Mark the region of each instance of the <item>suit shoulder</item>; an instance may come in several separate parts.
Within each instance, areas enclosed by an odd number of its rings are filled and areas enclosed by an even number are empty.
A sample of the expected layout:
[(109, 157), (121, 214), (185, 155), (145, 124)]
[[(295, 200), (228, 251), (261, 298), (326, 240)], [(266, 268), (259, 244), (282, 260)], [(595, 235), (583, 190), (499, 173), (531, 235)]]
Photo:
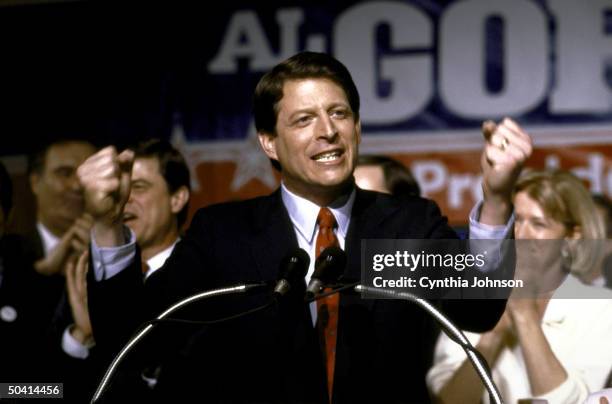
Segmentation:
[(407, 212), (413, 215), (417, 214), (418, 215), (426, 213), (430, 215), (433, 214), (440, 215), (440, 209), (435, 201), (420, 196), (406, 195), (398, 196), (376, 192), (368, 191), (363, 191), (364, 193), (369, 194), (371, 198), (373, 197), (376, 204), (384, 208), (396, 209), (400, 211)]
[(22, 235), (18, 234), (7, 234), (0, 238), (0, 249), (3, 257), (17, 257), (31, 261), (34, 261), (34, 255), (32, 242)]
[(374, 192), (363, 191), (362, 198), (367, 201), (366, 204), (370, 206), (378, 212), (381, 217), (385, 218), (383, 223), (391, 228), (395, 229), (397, 237), (418, 238), (456, 238), (456, 235), (448, 225), (446, 217), (441, 214), (440, 210), (435, 202), (429, 199), (418, 196), (396, 196)]
[(214, 227), (218, 224), (228, 228), (233, 228), (237, 227), (242, 228), (247, 224), (252, 222), (265, 213), (272, 212), (279, 207), (276, 199), (275, 194), (266, 196), (258, 197), (241, 201), (233, 201), (220, 203), (201, 208), (195, 214), (190, 227), (197, 226)]

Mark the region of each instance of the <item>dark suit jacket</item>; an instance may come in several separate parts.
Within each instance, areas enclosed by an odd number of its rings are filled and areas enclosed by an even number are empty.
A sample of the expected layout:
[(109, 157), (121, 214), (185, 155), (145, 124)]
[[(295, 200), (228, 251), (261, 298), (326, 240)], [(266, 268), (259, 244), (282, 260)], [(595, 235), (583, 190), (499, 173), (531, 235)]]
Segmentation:
[[(164, 340), (151, 343), (154, 348), (143, 355), (149, 362), (154, 355), (163, 363), (157, 396), (184, 401), (204, 402), (204, 397), (211, 397), (212, 402), (260, 402), (264, 403), (327, 402), (324, 371), (317, 339), (308, 308), (302, 301), (302, 296), (294, 296), (278, 306), (238, 320), (215, 326), (161, 325)], [(222, 204), (202, 209), (197, 213), (187, 234), (177, 246), (165, 266), (148, 279), (143, 288), (138, 261), (111, 279), (100, 282), (90, 281), (90, 308), (96, 341), (110, 356), (116, 353), (143, 319), (151, 318), (179, 299), (204, 290), (255, 281), (275, 281), (282, 258), (299, 244), (278, 190), (271, 195), (242, 202)], [(427, 402), (424, 380), (426, 353), (421, 349), (424, 345), (422, 330), (427, 321), (420, 309), (400, 300), (366, 300), (357, 296), (343, 295), (340, 302), (336, 367), (333, 397), (335, 403)], [(358, 190), (345, 243), (348, 260), (345, 276), (360, 279), (360, 243), (361, 239), (424, 238), (456, 238), (434, 203), (421, 198), (397, 199), (382, 194)], [(268, 301), (266, 294), (252, 294), (211, 300), (191, 308), (183, 317), (206, 319), (219, 318), (255, 307)], [(454, 321), (464, 329), (483, 331), (495, 325), (505, 306), (503, 301), (480, 306), (473, 302), (455, 302), (451, 314)], [(171, 339), (163, 332), (169, 329), (175, 338)], [(136, 301), (141, 299), (147, 303), (143, 306)]]
[(42, 290), (36, 279), (32, 258), (28, 256), (25, 242), (20, 236), (8, 235), (0, 239), (0, 308), (3, 312), (0, 316), (0, 356), (2, 364), (0, 368), (0, 382), (36, 381), (32, 379), (40, 376), (37, 367), (32, 368), (32, 362), (40, 360), (40, 335), (44, 333), (49, 320), (52, 315), (52, 307), (45, 310), (39, 306), (38, 299)]
[(0, 287), (0, 307), (11, 306), (17, 311), (17, 320), (10, 322), (0, 320), (0, 355), (2, 359), (0, 369), (0, 382), (49, 382), (64, 383), (64, 403), (85, 403), (92, 395), (100, 370), (95, 368), (91, 357), (86, 360), (72, 358), (63, 351), (61, 345), (62, 336), (67, 326), (73, 322), (71, 311), (65, 289), (65, 279), (62, 275), (46, 276), (38, 274), (34, 269), (34, 262), (44, 256), (42, 241), (38, 232), (35, 228), (23, 238), (15, 235), (9, 235), (0, 240), (0, 256), (3, 261), (3, 277)]

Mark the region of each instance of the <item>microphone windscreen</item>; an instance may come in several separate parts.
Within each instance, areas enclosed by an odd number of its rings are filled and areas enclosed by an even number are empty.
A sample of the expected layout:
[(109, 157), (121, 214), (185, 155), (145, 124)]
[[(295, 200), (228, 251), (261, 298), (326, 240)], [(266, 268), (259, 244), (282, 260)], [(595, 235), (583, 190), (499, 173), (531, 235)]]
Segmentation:
[(287, 279), (291, 284), (294, 281), (299, 281), (304, 279), (307, 273), (310, 262), (310, 258), (307, 252), (301, 248), (297, 248), (286, 256), (281, 264), (281, 268), (278, 279)]
[(345, 269), (347, 260), (346, 253), (340, 248), (336, 246), (326, 248), (324, 251), (323, 250), (315, 262), (315, 270), (312, 277), (319, 279), (325, 283), (331, 283), (337, 281), (338, 279), (343, 273)]

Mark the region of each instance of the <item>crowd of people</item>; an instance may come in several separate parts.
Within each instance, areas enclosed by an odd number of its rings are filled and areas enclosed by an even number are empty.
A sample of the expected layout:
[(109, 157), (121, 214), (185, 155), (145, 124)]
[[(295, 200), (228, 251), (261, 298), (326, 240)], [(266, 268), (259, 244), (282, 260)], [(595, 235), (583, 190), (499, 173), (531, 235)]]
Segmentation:
[[(64, 382), (64, 398), (66, 402), (82, 403), (89, 402), (106, 364), (99, 361), (87, 303), (86, 275), (89, 267), (89, 245), (93, 219), (86, 211), (82, 187), (77, 176), (77, 168), (89, 157), (95, 154), (96, 148), (88, 142), (77, 140), (57, 140), (45, 146), (31, 155), (29, 161), (29, 177), (32, 191), (36, 199), (36, 227), (22, 235), (4, 234), (0, 231), (2, 249), (0, 279), (0, 305), (2, 313), (0, 323), (1, 354), (0, 379), (4, 382)], [(123, 220), (132, 230), (138, 240), (143, 263), (143, 279), (161, 267), (180, 238), (180, 229), (186, 220), (190, 193), (189, 169), (182, 155), (167, 141), (152, 139), (134, 146), (135, 155), (130, 196), (125, 209)], [(2, 197), (2, 224), (6, 223), (12, 207), (12, 189), (11, 180), (4, 167), (0, 165), (0, 189)]]
[[(253, 111), (260, 146), (280, 173), (281, 186), (269, 196), (200, 208), (186, 227), (190, 196), (189, 168), (180, 152), (165, 140), (149, 139), (122, 151), (110, 146), (99, 149), (85, 140), (58, 139), (31, 154), (28, 166), (29, 183), (36, 200), (36, 227), (19, 235), (4, 233), (13, 202), (10, 176), (0, 164), (0, 382), (64, 382), (64, 402), (88, 403), (107, 366), (142, 323), (153, 318), (177, 300), (198, 292), (245, 282), (274, 282), (288, 253), (302, 247), (311, 259), (301, 288), (311, 281), (322, 246), (338, 246), (346, 252), (345, 278), (359, 280), (361, 272), (360, 244), (365, 239), (452, 239), (458, 237), (434, 203), (420, 196), (419, 186), (406, 166), (386, 156), (359, 156), (361, 133), (359, 94), (346, 67), (329, 55), (304, 51), (277, 65), (261, 79), (255, 90)], [(247, 294), (239, 298), (221, 298), (186, 310), (180, 317), (193, 320), (162, 325), (125, 364), (101, 400), (120, 403), (128, 393), (148, 402), (306, 403), (487, 402), (488, 397), (462, 352), (422, 310), (400, 300), (366, 299), (348, 294), (330, 296), (308, 305), (297, 292), (272, 308), (214, 325), (215, 320), (249, 310), (266, 302), (263, 294)], [(506, 403), (539, 398), (554, 403), (583, 403), (588, 395), (611, 386), (612, 352), (612, 292), (604, 289), (612, 284), (610, 237), (612, 205), (604, 195), (590, 196), (582, 182), (566, 171), (531, 171), (523, 168), (532, 151), (531, 137), (515, 122), (507, 118), (498, 123), (485, 123), (482, 157), (483, 197), (467, 218), (470, 239), (516, 240), (516, 277), (545, 278), (547, 287), (532, 281), (528, 296), (512, 294), (507, 300), (438, 300), (433, 302), (461, 328), (490, 365), (493, 377)], [(561, 294), (566, 289), (574, 293), (571, 299)]]

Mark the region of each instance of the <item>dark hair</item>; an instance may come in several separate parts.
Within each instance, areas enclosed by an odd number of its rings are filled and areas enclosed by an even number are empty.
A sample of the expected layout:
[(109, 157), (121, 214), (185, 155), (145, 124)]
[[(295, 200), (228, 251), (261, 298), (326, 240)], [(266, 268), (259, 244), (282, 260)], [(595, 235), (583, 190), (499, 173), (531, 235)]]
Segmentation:
[[(135, 158), (155, 158), (158, 160), (160, 173), (165, 180), (170, 194), (176, 192), (180, 187), (185, 186), (190, 191), (190, 176), (189, 169), (182, 154), (167, 141), (158, 139), (150, 139), (140, 143), (134, 148)], [(178, 227), (181, 228), (187, 218), (189, 203), (188, 201), (178, 214), (177, 219)]]
[(12, 181), (4, 165), (0, 161), (0, 206), (4, 214), (5, 220), (6, 220), (12, 207), (12, 196), (13, 190)]
[[(343, 89), (356, 120), (359, 119), (360, 100), (357, 88), (348, 70), (340, 61), (325, 53), (307, 52), (301, 52), (280, 63), (262, 77), (256, 87), (253, 99), (253, 109), (256, 131), (276, 135), (278, 104), (283, 96), (283, 86), (287, 80), (296, 80), (310, 78), (318, 78), (327, 79), (333, 82)], [(272, 162), (276, 169), (280, 169), (279, 163), (273, 160)]]
[(32, 152), (28, 155), (27, 168), (27, 174), (31, 175), (32, 173), (41, 174), (46, 163), (47, 152), (53, 147), (74, 143), (80, 143), (92, 145), (92, 148), (97, 149), (96, 145), (88, 141), (81, 138), (59, 138), (57, 139), (42, 143), (37, 145)]
[(383, 172), (386, 187), (392, 195), (399, 196), (420, 196), (420, 187), (408, 168), (399, 162), (387, 156), (375, 155), (362, 155), (358, 157), (357, 166), (380, 166)]

